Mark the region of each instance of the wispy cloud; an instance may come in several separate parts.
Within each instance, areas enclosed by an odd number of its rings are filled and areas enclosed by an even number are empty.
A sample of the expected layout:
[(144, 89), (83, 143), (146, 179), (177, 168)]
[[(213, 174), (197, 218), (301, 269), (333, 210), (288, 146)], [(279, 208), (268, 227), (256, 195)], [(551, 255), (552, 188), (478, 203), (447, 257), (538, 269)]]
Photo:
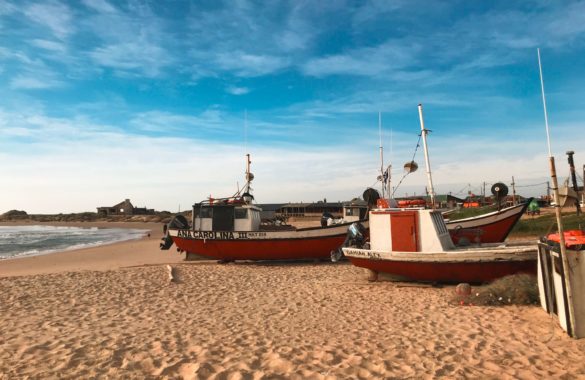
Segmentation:
[(16, 89), (25, 89), (29, 90), (40, 89), (45, 89), (63, 86), (65, 84), (62, 82), (54, 79), (48, 78), (42, 78), (31, 76), (27, 76), (19, 75), (11, 79), (10, 84), (11, 88)]
[(109, 3), (108, 1), (104, 0), (82, 0), (83, 4), (92, 9), (99, 12), (106, 13), (116, 13), (116, 8)]
[(35, 39), (31, 41), (32, 45), (51, 52), (64, 53), (67, 51), (67, 45), (61, 42), (43, 39)]
[(231, 120), (227, 120), (230, 116), (218, 109), (210, 108), (195, 116), (156, 111), (141, 113), (134, 115), (130, 121), (130, 124), (139, 130), (150, 132), (164, 132), (165, 134), (196, 135), (207, 134), (211, 132), (220, 133), (226, 133), (231, 131)]
[(62, 39), (66, 38), (73, 32), (72, 19), (72, 12), (68, 6), (56, 0), (52, 0), (42, 4), (32, 4), (24, 9), (24, 14), (33, 21), (50, 29), (57, 38)]
[(223, 70), (233, 72), (235, 76), (250, 77), (260, 76), (273, 73), (286, 67), (290, 64), (287, 59), (283, 57), (264, 55), (258, 55), (250, 54), (240, 51), (233, 52), (223, 52), (218, 54), (215, 58), (216, 64)]
[(17, 6), (12, 3), (8, 0), (7, 0), (0, 2), (0, 16), (5, 15), (16, 12), (18, 8), (17, 7)]
[(250, 89), (246, 87), (228, 86), (226, 89), (227, 92), (233, 95), (244, 95), (249, 93), (250, 91)]
[(402, 41), (394, 41), (390, 40), (380, 45), (373, 47), (354, 49), (344, 54), (336, 55), (313, 59), (307, 62), (303, 67), (304, 72), (309, 75), (319, 76), (330, 75), (334, 74), (376, 76), (383, 74), (391, 70), (401, 69), (410, 65), (416, 66), (418, 62), (416, 57), (421, 48), (418, 44), (403, 44)]
[(162, 69), (172, 63), (172, 59), (166, 50), (160, 46), (145, 40), (138, 40), (136, 41), (110, 45), (103, 47), (97, 48), (89, 54), (96, 64), (114, 69), (127, 74), (135, 70), (138, 74), (148, 77), (155, 77), (161, 74)]

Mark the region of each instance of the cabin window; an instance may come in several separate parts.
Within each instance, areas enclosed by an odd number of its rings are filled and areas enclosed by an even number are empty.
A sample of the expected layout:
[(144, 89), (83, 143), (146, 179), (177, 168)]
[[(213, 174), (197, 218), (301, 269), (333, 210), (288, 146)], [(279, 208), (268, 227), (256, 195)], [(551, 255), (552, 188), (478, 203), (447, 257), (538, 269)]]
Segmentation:
[(436, 229), (439, 235), (447, 234), (449, 232), (448, 231), (443, 218), (441, 214), (436, 212), (435, 212), (431, 214), (432, 219)]
[(246, 219), (247, 217), (247, 209), (240, 208), (236, 208), (235, 211), (235, 219)]
[(213, 211), (211, 207), (203, 207), (199, 209), (199, 213), (198, 213), (200, 218), (212, 218), (213, 212)]
[(346, 211), (345, 215), (348, 216), (353, 216), (355, 215), (354, 210), (353, 208), (347, 208)]

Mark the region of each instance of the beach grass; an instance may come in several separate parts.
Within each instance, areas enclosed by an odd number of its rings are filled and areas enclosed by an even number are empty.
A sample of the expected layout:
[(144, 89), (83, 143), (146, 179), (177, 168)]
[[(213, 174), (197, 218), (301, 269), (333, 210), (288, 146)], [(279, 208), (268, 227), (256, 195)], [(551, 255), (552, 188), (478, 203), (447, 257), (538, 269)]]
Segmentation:
[[(511, 236), (519, 237), (528, 236), (543, 236), (557, 231), (556, 217), (554, 213), (548, 213), (543, 215), (531, 217), (523, 217), (516, 225), (511, 232)], [(562, 218), (564, 230), (579, 229), (585, 228), (585, 216), (582, 215), (578, 216), (573, 212), (569, 213), (564, 213)]]

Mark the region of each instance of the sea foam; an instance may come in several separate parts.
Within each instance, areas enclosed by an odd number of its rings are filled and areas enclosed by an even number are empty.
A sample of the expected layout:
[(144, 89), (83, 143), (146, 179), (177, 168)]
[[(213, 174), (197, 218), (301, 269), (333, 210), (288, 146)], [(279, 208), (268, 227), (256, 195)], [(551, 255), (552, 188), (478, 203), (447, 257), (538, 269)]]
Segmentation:
[(0, 259), (45, 254), (56, 252), (97, 246), (145, 237), (149, 230), (118, 228), (100, 228), (92, 227), (88, 228), (55, 226), (46, 226), (34, 225), (32, 226), (0, 226)]

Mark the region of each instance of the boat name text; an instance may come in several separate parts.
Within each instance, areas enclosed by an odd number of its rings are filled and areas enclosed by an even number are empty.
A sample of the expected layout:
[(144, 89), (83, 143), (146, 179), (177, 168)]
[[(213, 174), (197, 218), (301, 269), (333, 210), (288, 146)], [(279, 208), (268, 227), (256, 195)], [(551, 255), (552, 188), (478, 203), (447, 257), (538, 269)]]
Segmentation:
[(343, 251), (348, 255), (354, 257), (363, 257), (373, 259), (381, 259), (381, 255), (380, 253), (367, 250), (361, 250), (347, 249), (347, 248)]
[(184, 230), (177, 230), (177, 236), (181, 238), (200, 239), (208, 239), (231, 240), (246, 239), (266, 237), (266, 232), (241, 232), (219, 231), (200, 231)]

